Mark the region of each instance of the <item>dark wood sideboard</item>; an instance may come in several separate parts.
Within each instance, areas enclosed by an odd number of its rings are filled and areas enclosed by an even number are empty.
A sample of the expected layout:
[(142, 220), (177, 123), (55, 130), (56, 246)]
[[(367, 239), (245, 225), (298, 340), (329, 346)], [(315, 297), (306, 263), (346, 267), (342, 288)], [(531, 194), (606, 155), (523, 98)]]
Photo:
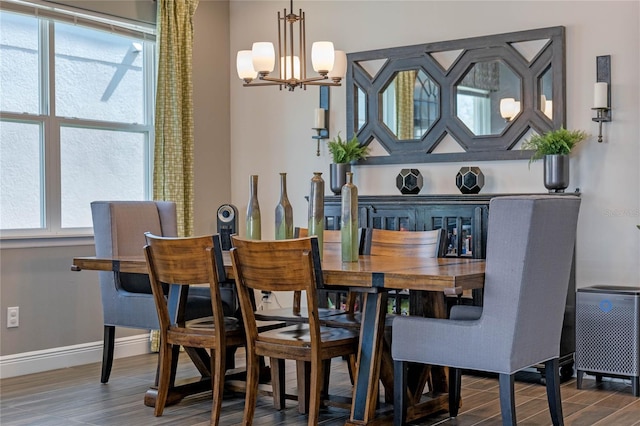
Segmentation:
[[(362, 195), (358, 197), (359, 215), (359, 226), (363, 228), (371, 228), (412, 231), (421, 230), (446, 229), (445, 255), (478, 258), (485, 258), (488, 217), (490, 200), (495, 197), (514, 195), (535, 195), (531, 194), (453, 194), (451, 195), (382, 195), (378, 196)], [(561, 373), (564, 379), (572, 376), (575, 350), (575, 255), (566, 303), (565, 316), (563, 326), (560, 357)], [(340, 229), (341, 203), (341, 196), (325, 196), (325, 229)], [(473, 298), (475, 304), (482, 304), (482, 293), (476, 293)], [(559, 196), (580, 196), (578, 192), (557, 194)], [(415, 303), (411, 302), (410, 313), (421, 313), (416, 311)], [(395, 311), (399, 310), (398, 303)]]

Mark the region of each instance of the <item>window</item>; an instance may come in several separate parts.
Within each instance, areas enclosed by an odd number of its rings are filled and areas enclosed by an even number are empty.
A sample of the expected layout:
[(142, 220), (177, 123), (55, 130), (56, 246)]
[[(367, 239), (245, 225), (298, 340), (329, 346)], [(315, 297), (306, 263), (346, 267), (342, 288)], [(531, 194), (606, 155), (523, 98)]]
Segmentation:
[(144, 32), (110, 21), (89, 19), (84, 15), (56, 15), (56, 12), (29, 14), (5, 9), (0, 12), (0, 225), (3, 237), (79, 235), (90, 233), (91, 223), (90, 201), (101, 199), (119, 199), (142, 200), (151, 198), (151, 180), (153, 131), (153, 105), (155, 81), (155, 43), (150, 29)]

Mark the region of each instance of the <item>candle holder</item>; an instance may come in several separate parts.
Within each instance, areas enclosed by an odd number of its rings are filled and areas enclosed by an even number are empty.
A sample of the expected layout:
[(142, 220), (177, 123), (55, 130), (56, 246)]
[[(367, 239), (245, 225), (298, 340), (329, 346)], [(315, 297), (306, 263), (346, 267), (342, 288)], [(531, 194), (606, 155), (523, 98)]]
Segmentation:
[[(320, 141), (329, 138), (329, 86), (319, 86), (319, 108), (324, 111), (324, 115), (322, 123), (317, 115), (315, 118), (315, 127), (312, 128), (317, 134), (312, 136), (312, 139), (316, 140), (317, 146), (316, 156), (320, 156)], [(319, 126), (322, 125), (323, 127)]]
[(594, 92), (594, 106), (592, 110), (596, 111), (596, 117), (592, 117), (592, 121), (599, 123), (598, 142), (602, 143), (603, 139), (602, 134), (602, 123), (612, 121), (611, 106), (611, 76), (610, 55), (596, 56), (596, 68), (597, 80)]

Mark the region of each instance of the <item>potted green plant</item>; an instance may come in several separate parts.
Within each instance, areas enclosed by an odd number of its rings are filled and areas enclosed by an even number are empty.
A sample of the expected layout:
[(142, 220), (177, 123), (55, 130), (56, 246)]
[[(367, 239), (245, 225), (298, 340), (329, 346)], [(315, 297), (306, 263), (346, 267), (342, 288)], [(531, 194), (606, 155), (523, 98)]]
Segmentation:
[(536, 134), (525, 141), (522, 149), (534, 151), (528, 164), (540, 159), (544, 159), (544, 183), (549, 192), (562, 192), (569, 186), (569, 154), (576, 145), (588, 137), (586, 132), (579, 130), (568, 130), (562, 127), (560, 129), (554, 130), (541, 134)]
[(328, 148), (332, 156), (333, 163), (330, 166), (330, 187), (334, 194), (339, 195), (342, 187), (346, 182), (346, 173), (351, 171), (351, 164), (359, 160), (365, 159), (369, 152), (369, 146), (361, 145), (355, 135), (349, 140), (343, 140), (338, 132), (337, 136), (328, 142)]

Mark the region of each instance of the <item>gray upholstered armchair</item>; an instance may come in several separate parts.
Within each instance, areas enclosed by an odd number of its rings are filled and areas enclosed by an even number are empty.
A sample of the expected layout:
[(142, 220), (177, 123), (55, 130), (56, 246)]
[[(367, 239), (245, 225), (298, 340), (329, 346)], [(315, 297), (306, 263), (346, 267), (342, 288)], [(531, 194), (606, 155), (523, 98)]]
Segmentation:
[(395, 317), (393, 324), (392, 355), (394, 362), (394, 385), (395, 425), (404, 424), (406, 417), (406, 362), (413, 362), (451, 367), (449, 383), (449, 409), (452, 417), (457, 416), (460, 398), (460, 368), (499, 373), (501, 411), (504, 425), (515, 425), (514, 372), (544, 362), (549, 407), (553, 425), (563, 424), (560, 395), (558, 361), (560, 349), (560, 340), (575, 239), (580, 199), (574, 196), (542, 196), (504, 197), (494, 198), (490, 205), (486, 259), (486, 272), (484, 292), (484, 305), (479, 319), (463, 320), (445, 320), (411, 317)]
[[(94, 233), (96, 257), (144, 256), (143, 248), (145, 244), (144, 232), (151, 232), (157, 235), (170, 236), (177, 236), (176, 205), (171, 202), (137, 201), (96, 201), (91, 203)], [(108, 382), (113, 361), (116, 326), (151, 330), (158, 329), (158, 318), (147, 275), (115, 272), (99, 272), (104, 322), (104, 340), (101, 383)], [(190, 319), (212, 315), (211, 300), (208, 288), (198, 288), (189, 293), (186, 316)]]

